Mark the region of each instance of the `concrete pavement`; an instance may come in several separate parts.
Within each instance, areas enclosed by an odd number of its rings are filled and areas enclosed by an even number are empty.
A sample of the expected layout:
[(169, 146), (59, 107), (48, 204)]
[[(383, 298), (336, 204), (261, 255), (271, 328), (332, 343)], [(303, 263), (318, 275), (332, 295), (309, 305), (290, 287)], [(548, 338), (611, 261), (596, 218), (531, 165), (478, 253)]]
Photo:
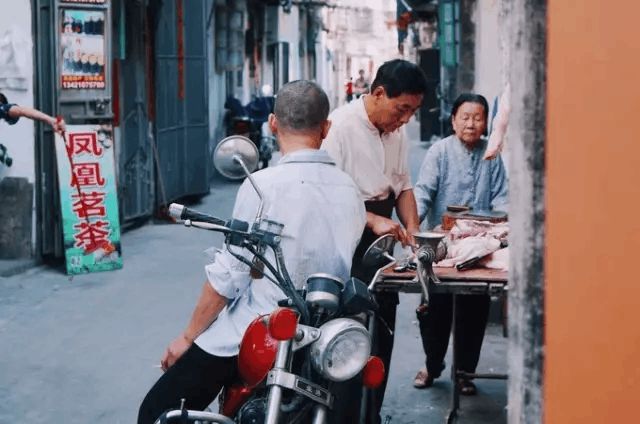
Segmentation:
[[(155, 367), (167, 343), (182, 330), (187, 321), (205, 279), (203, 268), (206, 258), (202, 251), (209, 246), (221, 244), (222, 238), (216, 234), (175, 225), (146, 225), (122, 236), (124, 268), (118, 271), (78, 276), (70, 278), (57, 269), (40, 267), (10, 278), (0, 278), (0, 423), (18, 422), (43, 423), (53, 421), (68, 423), (134, 423), (140, 400), (160, 374), (160, 370)], [(199, 207), (222, 217), (229, 217), (237, 185), (218, 182)]]

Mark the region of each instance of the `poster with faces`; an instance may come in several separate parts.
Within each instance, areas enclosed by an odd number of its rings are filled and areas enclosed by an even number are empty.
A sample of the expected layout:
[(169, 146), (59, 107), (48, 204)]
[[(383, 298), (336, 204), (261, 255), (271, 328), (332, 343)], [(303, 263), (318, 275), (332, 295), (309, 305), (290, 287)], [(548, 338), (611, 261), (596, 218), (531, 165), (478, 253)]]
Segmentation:
[(60, 35), (61, 65), (61, 84), (63, 89), (104, 89), (106, 85), (105, 72), (105, 12), (93, 10), (62, 9)]

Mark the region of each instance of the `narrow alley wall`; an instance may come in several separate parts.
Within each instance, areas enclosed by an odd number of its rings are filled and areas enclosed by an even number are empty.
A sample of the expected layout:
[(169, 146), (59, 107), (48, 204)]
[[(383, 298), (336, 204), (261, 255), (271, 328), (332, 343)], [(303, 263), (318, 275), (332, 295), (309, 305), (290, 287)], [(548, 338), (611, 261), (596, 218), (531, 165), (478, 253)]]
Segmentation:
[(545, 222), (545, 114), (546, 0), (506, 0), (502, 2), (503, 29), (510, 60), (505, 64), (508, 78), (511, 83), (512, 108), (507, 135), (509, 147), (507, 154), (510, 163), (509, 176), (509, 187), (510, 255), (508, 313), (509, 329), (508, 361), (509, 367), (508, 422), (516, 424), (537, 424), (541, 422), (543, 413), (544, 331), (543, 321), (545, 312), (544, 305), (545, 276), (544, 272)]

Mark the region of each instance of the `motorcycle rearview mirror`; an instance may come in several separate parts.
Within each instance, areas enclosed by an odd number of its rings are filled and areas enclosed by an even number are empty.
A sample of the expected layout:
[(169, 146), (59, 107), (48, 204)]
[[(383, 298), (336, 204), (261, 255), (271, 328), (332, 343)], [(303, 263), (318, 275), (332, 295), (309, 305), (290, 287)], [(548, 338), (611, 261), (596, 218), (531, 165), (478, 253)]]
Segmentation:
[(386, 234), (375, 240), (369, 247), (365, 253), (362, 260), (362, 265), (367, 268), (378, 268), (368, 288), (370, 292), (373, 292), (377, 281), (381, 273), (395, 264), (397, 260), (391, 255), (396, 242), (395, 238), (391, 234)]
[(216, 170), (225, 177), (232, 180), (239, 180), (243, 179), (258, 168), (259, 158), (259, 153), (257, 148), (251, 140), (243, 136), (237, 135), (232, 135), (221, 140), (216, 147), (213, 154), (213, 163)]
[(257, 148), (251, 140), (243, 136), (237, 135), (232, 135), (220, 141), (215, 150), (213, 156), (213, 162), (214, 166), (219, 173), (228, 179), (237, 180), (248, 178), (253, 187), (256, 191), (260, 199), (260, 203), (256, 218), (256, 222), (260, 220), (262, 216), (263, 206), (263, 196), (262, 192), (251, 175), (258, 167), (259, 159), (259, 153)]
[(379, 268), (395, 260), (395, 258), (391, 255), (396, 242), (395, 238), (390, 234), (386, 234), (377, 239), (369, 246), (364, 255), (362, 261), (362, 266), (369, 268)]

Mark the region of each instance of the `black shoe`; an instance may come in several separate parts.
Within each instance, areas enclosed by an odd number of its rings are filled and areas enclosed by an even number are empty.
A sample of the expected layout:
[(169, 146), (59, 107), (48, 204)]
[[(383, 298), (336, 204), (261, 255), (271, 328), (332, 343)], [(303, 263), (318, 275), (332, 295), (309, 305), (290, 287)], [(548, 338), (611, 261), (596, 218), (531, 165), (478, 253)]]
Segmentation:
[(476, 395), (477, 393), (477, 389), (475, 385), (471, 380), (464, 378), (459, 378), (457, 381), (457, 387), (461, 395), (470, 396)]

